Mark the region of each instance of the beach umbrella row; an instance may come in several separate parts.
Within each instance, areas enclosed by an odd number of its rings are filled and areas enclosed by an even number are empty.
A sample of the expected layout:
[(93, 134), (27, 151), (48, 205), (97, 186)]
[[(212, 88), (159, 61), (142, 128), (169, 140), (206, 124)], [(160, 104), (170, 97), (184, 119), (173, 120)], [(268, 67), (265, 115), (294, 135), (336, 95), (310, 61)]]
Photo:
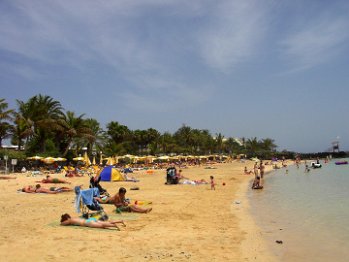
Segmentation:
[(68, 159), (60, 157), (56, 158), (52, 157), (46, 157), (46, 158), (38, 156), (34, 156), (26, 158), (29, 160), (39, 160), (47, 164), (51, 164), (55, 162), (60, 162), (65, 161)]

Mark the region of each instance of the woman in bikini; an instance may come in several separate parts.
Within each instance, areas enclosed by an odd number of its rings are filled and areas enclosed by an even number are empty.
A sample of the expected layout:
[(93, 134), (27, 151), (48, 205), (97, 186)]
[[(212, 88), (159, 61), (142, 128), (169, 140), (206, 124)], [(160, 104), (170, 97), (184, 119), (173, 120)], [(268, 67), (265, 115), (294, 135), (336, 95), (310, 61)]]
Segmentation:
[(73, 218), (68, 214), (66, 213), (61, 216), (61, 225), (66, 226), (71, 225), (87, 227), (96, 228), (115, 228), (120, 229), (117, 225), (117, 223), (121, 224), (124, 226), (126, 226), (123, 220), (113, 221), (100, 221), (94, 218), (85, 219), (79, 218), (77, 217)]

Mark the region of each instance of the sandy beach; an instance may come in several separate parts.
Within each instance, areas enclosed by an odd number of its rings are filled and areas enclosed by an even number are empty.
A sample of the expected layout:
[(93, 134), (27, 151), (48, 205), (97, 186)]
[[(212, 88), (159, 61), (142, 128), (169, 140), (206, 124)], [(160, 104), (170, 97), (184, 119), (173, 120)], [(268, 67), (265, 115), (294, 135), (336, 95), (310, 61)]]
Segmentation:
[[(102, 186), (112, 195), (122, 186), (128, 190), (125, 196), (133, 200), (143, 200), (152, 201), (153, 211), (147, 214), (124, 213), (120, 215), (116, 214), (114, 205), (104, 205), (104, 209), (112, 219), (124, 219), (127, 226), (120, 230), (96, 229), (58, 225), (61, 214), (66, 213), (77, 216), (73, 203), (76, 195), (72, 192), (53, 195), (20, 193), (16, 191), (26, 185), (34, 185), (36, 180), (41, 180), (44, 176), (33, 177), (22, 174), (15, 174), (16, 179), (0, 180), (1, 223), (0, 246), (0, 255), (4, 261), (93, 261), (97, 260), (112, 261), (152, 261), (156, 260), (179, 261), (273, 261), (274, 259), (268, 249), (259, 229), (249, 214), (249, 204), (245, 196), (246, 190), (250, 190), (249, 186), (253, 175), (244, 175), (243, 170), (245, 166), (252, 170), (253, 162), (240, 163), (236, 161), (232, 163), (216, 164), (212, 166), (216, 169), (209, 169), (205, 166), (183, 169), (182, 175), (193, 180), (204, 179), (208, 182), (210, 175), (214, 175), (217, 185), (215, 191), (210, 190), (210, 185), (165, 185), (165, 170), (156, 170), (152, 175), (139, 170), (133, 174), (141, 182), (103, 182)], [(67, 178), (71, 183), (71, 187), (81, 184), (88, 189), (89, 177)], [(141, 189), (134, 191), (128, 189), (137, 186)], [(62, 179), (64, 175), (51, 175)], [(45, 188), (54, 184), (44, 184)]]

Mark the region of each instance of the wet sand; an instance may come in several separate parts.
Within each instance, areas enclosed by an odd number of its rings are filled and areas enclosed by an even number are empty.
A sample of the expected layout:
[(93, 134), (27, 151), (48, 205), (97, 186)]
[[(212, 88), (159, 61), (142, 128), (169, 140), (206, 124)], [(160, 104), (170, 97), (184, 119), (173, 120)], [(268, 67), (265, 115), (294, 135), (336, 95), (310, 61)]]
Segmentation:
[[(0, 180), (1, 231), (0, 236), (0, 255), (7, 261), (85, 261), (103, 260), (108, 261), (151, 261), (155, 260), (178, 261), (273, 261), (274, 259), (269, 251), (261, 233), (249, 213), (249, 206), (245, 193), (249, 189), (253, 175), (244, 175), (243, 170), (245, 166), (252, 170), (253, 161), (242, 163), (236, 162), (212, 165), (216, 169), (209, 169), (205, 166), (183, 169), (182, 175), (193, 180), (204, 179), (209, 182), (210, 175), (214, 175), (217, 186), (215, 191), (210, 189), (210, 185), (165, 185), (165, 170), (157, 170), (152, 174), (148, 174), (144, 171), (136, 171), (133, 175), (141, 182), (102, 182), (102, 186), (112, 194), (122, 186), (128, 190), (126, 196), (132, 200), (151, 200), (153, 211), (147, 214), (128, 214), (116, 215), (113, 205), (104, 205), (105, 212), (115, 219), (124, 219), (127, 226), (121, 227), (121, 231), (58, 226), (61, 214), (66, 213), (77, 216), (73, 203), (76, 195), (72, 192), (53, 195), (17, 193), (17, 189), (27, 185), (34, 185), (36, 180), (41, 180), (44, 176), (34, 177), (16, 173), (16, 179)], [(67, 178), (71, 183), (71, 187), (82, 184), (88, 189), (89, 177)], [(141, 190), (134, 191), (129, 189), (137, 185)], [(57, 186), (57, 184), (42, 184), (46, 187)], [(64, 175), (51, 175), (62, 179)]]

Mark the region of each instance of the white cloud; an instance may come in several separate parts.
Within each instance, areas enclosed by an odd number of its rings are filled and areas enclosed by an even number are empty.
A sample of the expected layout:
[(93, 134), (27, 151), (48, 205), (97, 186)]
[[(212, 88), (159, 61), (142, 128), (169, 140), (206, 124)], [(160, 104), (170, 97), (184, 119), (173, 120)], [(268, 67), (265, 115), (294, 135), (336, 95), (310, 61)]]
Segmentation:
[(135, 84), (141, 88), (136, 92), (128, 90), (124, 90), (121, 95), (126, 107), (133, 108), (148, 112), (154, 112), (158, 111), (165, 112), (182, 109), (189, 110), (200, 104), (204, 103), (213, 95), (213, 86), (201, 85), (199, 90), (189, 84), (173, 80), (166, 80), (163, 78), (152, 78), (142, 77), (135, 80)]
[(258, 1), (226, 1), (221, 3), (217, 8), (212, 10), (212, 17), (209, 25), (201, 30), (198, 34), (198, 38), (200, 54), (209, 66), (224, 71), (226, 71), (249, 58), (256, 52), (267, 28), (268, 12), (268, 7), (267, 3)]
[(288, 60), (292, 67), (292, 71), (306, 70), (326, 62), (333, 58), (335, 56), (339, 54), (342, 49), (344, 42), (348, 39), (349, 33), (348, 29), (349, 25), (349, 20), (340, 18), (334, 17), (327, 18), (321, 17), (315, 20), (313, 20), (308, 24), (304, 25), (295, 32), (290, 34), (286, 39), (280, 42), (284, 56)]

